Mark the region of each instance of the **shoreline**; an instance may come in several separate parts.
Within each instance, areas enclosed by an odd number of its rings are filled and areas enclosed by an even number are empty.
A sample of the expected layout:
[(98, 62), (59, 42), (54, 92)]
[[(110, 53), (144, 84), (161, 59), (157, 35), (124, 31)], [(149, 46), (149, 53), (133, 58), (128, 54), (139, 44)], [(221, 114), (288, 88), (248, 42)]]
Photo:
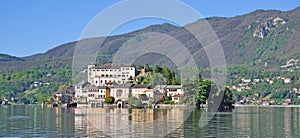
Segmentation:
[(243, 105), (235, 104), (232, 106), (237, 107), (300, 107), (300, 105)]
[[(239, 104), (235, 104), (232, 106), (240, 108), (241, 107), (300, 107), (300, 105), (253, 105), (245, 104), (243, 105)], [(167, 104), (159, 104), (160, 108), (157, 109), (177, 108), (197, 108), (191, 105), (177, 104), (179, 105), (169, 104), (171, 105)], [(31, 106), (38, 105), (42, 106), (42, 104), (16, 104), (4, 105), (0, 104), (0, 106), (22, 106), (27, 105)], [(76, 108), (83, 108), (81, 107), (85, 108), (87, 107), (96, 108), (100, 108), (98, 107), (91, 107), (91, 105), (89, 104), (78, 104), (78, 107)], [(113, 108), (117, 106), (113, 104), (105, 104), (103, 108)], [(200, 109), (204, 109), (206, 108), (202, 108)], [(153, 107), (152, 109), (154, 109)]]

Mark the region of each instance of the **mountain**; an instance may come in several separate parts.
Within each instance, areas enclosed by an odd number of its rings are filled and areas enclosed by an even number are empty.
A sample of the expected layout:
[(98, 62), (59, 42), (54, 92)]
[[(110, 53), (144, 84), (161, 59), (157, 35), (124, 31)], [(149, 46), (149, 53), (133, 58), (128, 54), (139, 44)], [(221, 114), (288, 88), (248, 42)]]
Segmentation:
[[(48, 63), (51, 64), (54, 62), (58, 62), (61, 64), (70, 66), (73, 56), (76, 45), (78, 41), (73, 41), (75, 42), (70, 42), (56, 47), (47, 51), (48, 52), (36, 54), (31, 56), (16, 58), (18, 57), (12, 58), (7, 58), (13, 56), (5, 55), (0, 55), (4, 60), (0, 59), (0, 65), (4, 67), (0, 69), (0, 71), (4, 72), (8, 71), (18, 71), (33, 68), (42, 64)], [(154, 25), (150, 26), (143, 29), (131, 32), (126, 34), (106, 37), (105, 41), (99, 52), (109, 54), (108, 57), (101, 61), (104, 63), (110, 60), (111, 56), (117, 51), (121, 44), (125, 42), (136, 35), (145, 33), (149, 32), (153, 32), (164, 33), (172, 31), (178, 29), (178, 27), (170, 24), (164, 23), (166, 24)], [(98, 44), (98, 41), (103, 39), (105, 37), (99, 37), (97, 38), (92, 38), (81, 40), (81, 42), (91, 47)]]
[(0, 54), (0, 62), (14, 61), (23, 61), (23, 59), (13, 56), (12, 56), (5, 54)]
[[(227, 64), (243, 64), (260, 66), (266, 62), (274, 63), (279, 62), (281, 63), (290, 58), (299, 58), (299, 49), (300, 41), (298, 41), (300, 36), (300, 21), (299, 19), (300, 7), (290, 11), (262, 10), (258, 10), (251, 13), (230, 18), (217, 17), (205, 18), (209, 23), (215, 32), (222, 45), (225, 55)], [(168, 35), (183, 43), (193, 55), (199, 66), (208, 66), (208, 61), (204, 50), (199, 50), (200, 44), (191, 33), (187, 31), (184, 27), (191, 26), (201, 21), (200, 19), (199, 21), (189, 24), (183, 27), (178, 27), (168, 24), (155, 25), (136, 31), (121, 35), (107, 37), (99, 52), (98, 62), (105, 63), (110, 61), (113, 55), (122, 45), (122, 44), (140, 34), (152, 32), (156, 32)], [(77, 41), (60, 45), (44, 53), (43, 53), (21, 58), (18, 61), (24, 60), (25, 67), (22, 63), (19, 63), (22, 68), (27, 68), (28, 62), (30, 66), (40, 61), (49, 62), (54, 60), (61, 61), (71, 61)], [(81, 40), (88, 45), (97, 45), (97, 42), (103, 38), (99, 37), (100, 38), (94, 38)], [(145, 45), (147, 38), (144, 38), (135, 42), (139, 45)], [(145, 57), (149, 63), (158, 60), (152, 57), (150, 61), (146, 54)], [(15, 60), (11, 60), (11, 64), (14, 64)], [(6, 65), (10, 65), (7, 61)], [(2, 65), (2, 59), (0, 62)]]
[[(175, 39), (179, 42), (184, 45), (194, 58), (198, 66), (205, 67), (209, 66), (208, 59), (202, 45), (186, 28), (190, 28), (195, 30), (199, 29), (197, 25), (206, 20), (210, 25), (221, 43), (225, 56), (227, 65), (237, 65), (259, 69), (265, 69), (274, 70), (285, 64), (288, 59), (300, 59), (300, 7), (288, 11), (266, 10), (257, 10), (248, 14), (228, 18), (220, 17), (213, 17), (202, 19), (184, 26), (180, 27), (165, 23), (166, 24), (153, 25), (143, 29), (120, 35), (104, 37), (90, 38), (79, 41), (86, 46), (87, 49), (94, 46), (99, 46), (99, 40), (105, 39), (97, 54), (97, 63), (104, 63), (111, 62), (112, 58), (124, 43), (126, 43), (137, 47), (141, 46), (145, 46), (149, 47), (155, 45), (172, 49), (173, 40)], [(4, 85), (11, 84), (8, 82), (17, 82), (19, 77), (29, 82), (21, 85), (23, 89), (19, 91), (28, 89), (29, 84), (37, 80), (45, 81), (44, 74), (51, 74), (62, 75), (47, 80), (56, 82), (61, 76), (65, 77), (70, 74), (67, 70), (71, 69), (73, 54), (78, 41), (74, 41), (59, 46), (49, 50), (47, 52), (25, 57), (16, 57), (0, 54), (0, 70), (2, 73), (2, 80), (10, 80)], [(171, 59), (160, 54), (148, 53), (139, 58), (135, 63), (138, 64), (152, 63), (162, 65), (166, 64), (173, 65)], [(30, 76), (24, 76), (14, 77), (20, 75), (13, 72), (29, 72), (32, 70), (39, 70), (36, 75)], [(164, 39), (164, 37), (155, 37), (155, 35), (142, 35), (154, 32), (165, 35), (174, 39)], [(57, 85), (69, 83), (64, 79), (59, 80)], [(1, 83), (1, 74), (0, 77), (0, 86), (5, 83)], [(14, 89), (7, 89), (8, 92)], [(5, 73), (11, 74), (11, 77)]]

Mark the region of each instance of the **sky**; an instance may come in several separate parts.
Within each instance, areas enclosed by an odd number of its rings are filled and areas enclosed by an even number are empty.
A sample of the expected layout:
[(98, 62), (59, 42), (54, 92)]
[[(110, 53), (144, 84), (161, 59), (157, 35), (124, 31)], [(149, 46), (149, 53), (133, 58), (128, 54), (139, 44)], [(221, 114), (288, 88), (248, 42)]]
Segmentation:
[[(0, 24), (0, 53), (7, 54), (14, 56), (21, 57), (27, 56), (39, 53), (43, 53), (50, 49), (65, 43), (75, 41), (79, 39), (82, 32), (91, 20), (98, 14), (104, 11), (116, 3), (120, 2), (120, 0), (69, 0), (45, 0), (41, 1), (37, 0), (0, 0), (0, 15), (1, 19)], [(250, 0), (252, 1), (236, 0), (178, 0), (193, 8), (204, 17), (218, 16), (219, 17), (231, 17), (244, 14), (249, 13), (258, 9), (262, 9), (266, 10), (273, 9), (287, 11), (300, 6), (300, 0)], [(153, 24), (160, 24), (167, 21), (156, 19), (142, 19), (127, 23), (114, 30), (111, 35), (121, 34), (143, 28)]]

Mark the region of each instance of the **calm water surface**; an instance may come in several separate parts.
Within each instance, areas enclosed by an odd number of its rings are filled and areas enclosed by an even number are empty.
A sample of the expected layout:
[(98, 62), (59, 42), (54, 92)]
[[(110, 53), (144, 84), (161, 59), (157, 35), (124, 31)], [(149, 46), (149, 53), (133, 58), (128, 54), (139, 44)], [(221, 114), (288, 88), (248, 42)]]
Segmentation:
[(199, 120), (202, 114), (204, 116), (203, 110), (185, 109), (119, 109), (97, 108), (73, 108), (69, 109), (65, 108), (43, 108), (38, 105), (19, 105), (17, 106), (0, 106), (0, 137), (299, 137), (300, 129), (300, 116), (299, 112), (300, 108), (296, 107), (238, 107), (231, 113), (217, 113), (212, 120), (205, 120), (209, 123), (203, 127), (199, 127)]

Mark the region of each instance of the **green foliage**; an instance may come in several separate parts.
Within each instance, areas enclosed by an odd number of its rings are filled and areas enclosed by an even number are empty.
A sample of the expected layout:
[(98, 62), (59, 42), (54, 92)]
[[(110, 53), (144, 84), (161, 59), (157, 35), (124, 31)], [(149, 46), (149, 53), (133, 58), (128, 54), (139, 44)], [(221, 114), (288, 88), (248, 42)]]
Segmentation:
[(162, 69), (163, 70), (160, 66), (156, 65), (154, 71), (156, 73), (162, 73)]
[(145, 64), (145, 71), (147, 72), (151, 72), (152, 70), (148, 64)]
[[(0, 97), (2, 98), (4, 97), (8, 99), (15, 98), (19, 98), (24, 103), (43, 103), (44, 99), (53, 95), (57, 91), (59, 86), (65, 86), (70, 83), (71, 74), (71, 70), (65, 69), (66, 70), (61, 69), (55, 70), (52, 65), (49, 65), (46, 63), (35, 67), (31, 69), (21, 71), (11, 72), (2, 72), (0, 75)], [(39, 82), (35, 87), (34, 82)]]
[(144, 77), (138, 77), (137, 79), (137, 83), (140, 84), (149, 84), (149, 81), (150, 77), (148, 76)]
[(106, 96), (104, 103), (111, 104), (113, 104), (115, 102), (115, 98), (112, 96), (108, 96), (107, 98)]
[(145, 94), (141, 94), (140, 96), (139, 94), (139, 99), (143, 101), (148, 101), (149, 99), (149, 97)]
[(166, 80), (165, 79), (163, 75), (162, 77), (162, 75), (157, 73), (153, 73), (151, 77), (150, 76), (150, 81), (148, 82), (154, 86), (158, 85), (162, 85), (166, 84)]
[(161, 84), (176, 85), (180, 84), (180, 79), (177, 77), (176, 76), (175, 70), (169, 69), (171, 68), (165, 67), (163, 68), (157, 65), (156, 64), (154, 68), (151, 68), (147, 63), (144, 67), (146, 68), (146, 71), (150, 72), (150, 76), (142, 77), (138, 77), (137, 79), (137, 83), (140, 84), (149, 84), (149, 83), (154, 85)]
[(233, 108), (233, 106), (232, 106), (235, 102), (233, 98), (233, 95), (230, 89), (226, 87), (223, 91), (221, 91), (219, 95), (221, 96), (222, 94), (223, 96), (220, 106), (218, 110), (221, 111), (231, 111)]
[(127, 103), (135, 107), (141, 107), (142, 103), (141, 100), (137, 99), (139, 98), (134, 97), (130, 97), (127, 99)]
[(164, 96), (164, 101), (161, 103), (166, 104), (174, 104), (174, 102), (172, 100), (172, 96)]

